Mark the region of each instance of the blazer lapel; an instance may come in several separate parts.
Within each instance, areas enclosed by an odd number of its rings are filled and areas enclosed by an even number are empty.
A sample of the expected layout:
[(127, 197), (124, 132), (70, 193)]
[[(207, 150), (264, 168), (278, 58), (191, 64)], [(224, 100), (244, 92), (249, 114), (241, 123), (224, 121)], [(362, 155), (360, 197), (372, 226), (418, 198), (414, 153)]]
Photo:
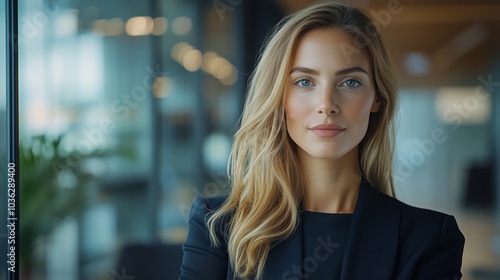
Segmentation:
[(302, 273), (300, 269), (302, 262), (303, 249), (302, 248), (302, 227), (300, 223), (298, 227), (294, 232), (291, 238), (279, 243), (273, 247), (270, 251), (266, 262), (264, 274), (264, 279), (273, 279), (271, 280), (284, 279), (297, 280), (301, 279)]
[(389, 198), (375, 189), (367, 182), (363, 181), (360, 186), (358, 199), (351, 223), (350, 236), (347, 242), (346, 247), (341, 279), (343, 280), (354, 279), (391, 279), (396, 257), (399, 235), (400, 209), (393, 206)]

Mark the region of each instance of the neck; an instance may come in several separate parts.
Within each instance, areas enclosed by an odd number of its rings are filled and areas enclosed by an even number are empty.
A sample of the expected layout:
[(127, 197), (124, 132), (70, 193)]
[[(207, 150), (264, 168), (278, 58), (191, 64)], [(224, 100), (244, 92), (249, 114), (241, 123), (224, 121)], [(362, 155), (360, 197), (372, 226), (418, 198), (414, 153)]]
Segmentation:
[(304, 210), (317, 212), (330, 213), (353, 213), (356, 204), (361, 178), (361, 174), (358, 167), (358, 151), (357, 147), (341, 158), (333, 160), (331, 159), (319, 159), (311, 157), (301, 149), (298, 150), (298, 158), (304, 181), (304, 198), (303, 202)]

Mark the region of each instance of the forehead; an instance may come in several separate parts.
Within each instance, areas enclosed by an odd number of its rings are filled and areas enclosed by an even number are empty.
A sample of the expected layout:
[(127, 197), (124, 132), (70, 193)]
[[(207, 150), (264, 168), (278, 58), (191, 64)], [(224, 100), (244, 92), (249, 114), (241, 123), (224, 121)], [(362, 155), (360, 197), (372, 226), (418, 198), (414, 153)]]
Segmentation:
[(314, 68), (321, 68), (325, 67), (337, 70), (355, 66), (359, 66), (371, 71), (369, 56), (366, 49), (357, 47), (355, 40), (352, 36), (336, 28), (323, 28), (319, 29), (314, 29), (307, 32), (300, 37), (292, 57), (292, 68), (298, 66)]

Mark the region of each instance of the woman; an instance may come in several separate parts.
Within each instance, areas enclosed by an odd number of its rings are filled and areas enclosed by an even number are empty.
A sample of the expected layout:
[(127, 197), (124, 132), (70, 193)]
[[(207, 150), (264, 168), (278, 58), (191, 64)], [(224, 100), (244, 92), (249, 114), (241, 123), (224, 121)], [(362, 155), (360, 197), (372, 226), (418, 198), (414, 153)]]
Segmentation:
[(199, 198), (194, 202), (190, 216), (188, 236), (183, 247), (184, 255), (180, 279), (454, 279), (459, 279), (464, 239), (453, 216), (409, 206), (395, 199), (391, 172), (393, 152), (393, 120), (397, 99), (397, 89), (385, 48), (373, 22), (359, 9), (327, 1), (312, 5), (287, 17), (278, 24), (262, 54), (252, 77), (239, 129), (236, 134), (231, 154), (230, 176), (233, 189), (228, 197)]

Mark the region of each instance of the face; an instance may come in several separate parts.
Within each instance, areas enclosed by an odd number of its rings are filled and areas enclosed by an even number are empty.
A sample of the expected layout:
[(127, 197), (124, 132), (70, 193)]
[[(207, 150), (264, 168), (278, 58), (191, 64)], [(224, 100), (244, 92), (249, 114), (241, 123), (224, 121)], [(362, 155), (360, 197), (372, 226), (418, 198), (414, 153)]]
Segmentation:
[(349, 50), (349, 46), (355, 46), (354, 39), (349, 35), (337, 29), (331, 28), (323, 28), (309, 31), (301, 37), (294, 55), (291, 70), (287, 82), (284, 102), (286, 115), (286, 121), (288, 133), (297, 146), (299, 153), (316, 158), (325, 159), (340, 159), (348, 153), (357, 151), (357, 146), (365, 136), (371, 113), (379, 112), (380, 104), (376, 97), (371, 66), (368, 54), (363, 51), (355, 53)]

